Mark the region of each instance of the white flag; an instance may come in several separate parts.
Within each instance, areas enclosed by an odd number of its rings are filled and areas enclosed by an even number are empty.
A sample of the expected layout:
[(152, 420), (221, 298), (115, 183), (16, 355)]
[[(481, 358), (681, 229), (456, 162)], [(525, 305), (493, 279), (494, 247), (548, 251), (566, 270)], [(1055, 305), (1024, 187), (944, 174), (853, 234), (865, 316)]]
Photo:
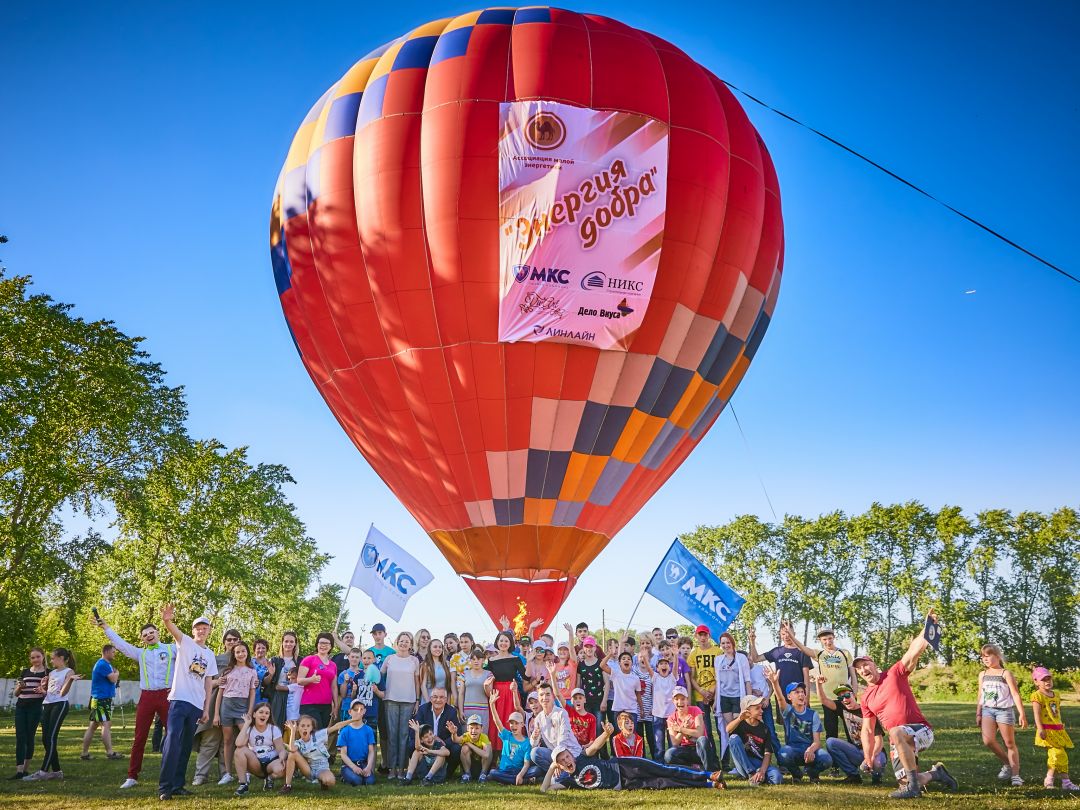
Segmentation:
[(407, 602), (411, 596), (433, 580), (433, 574), (414, 558), (372, 525), (369, 531), (351, 579), (351, 586), (369, 595), (377, 608), (396, 621), (400, 620)]

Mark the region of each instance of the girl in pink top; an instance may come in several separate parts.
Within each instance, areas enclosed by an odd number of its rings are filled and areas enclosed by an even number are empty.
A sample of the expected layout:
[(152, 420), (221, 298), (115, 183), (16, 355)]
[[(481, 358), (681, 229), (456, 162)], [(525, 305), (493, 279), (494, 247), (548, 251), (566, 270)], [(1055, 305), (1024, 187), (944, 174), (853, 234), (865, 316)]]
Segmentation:
[(239, 641), (230, 649), (228, 662), (221, 675), (215, 711), (214, 725), (221, 727), (224, 746), (223, 776), (230, 773), (234, 755), (234, 741), (237, 726), (242, 726), (251, 713), (259, 680), (258, 674), (251, 664), (249, 647), (245, 642)]

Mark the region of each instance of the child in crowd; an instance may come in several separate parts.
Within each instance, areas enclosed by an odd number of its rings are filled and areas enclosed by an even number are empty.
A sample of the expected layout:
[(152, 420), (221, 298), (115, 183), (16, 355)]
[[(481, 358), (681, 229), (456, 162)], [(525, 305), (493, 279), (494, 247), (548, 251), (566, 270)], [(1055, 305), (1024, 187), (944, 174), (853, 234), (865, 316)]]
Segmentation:
[(42, 766), (39, 770), (25, 777), (29, 781), (64, 779), (58, 753), (58, 735), (69, 709), (69, 692), (74, 682), (83, 677), (74, 673), (75, 657), (67, 648), (56, 648), (51, 655), (52, 668), (47, 677), (39, 682), (39, 690), (44, 691), (41, 726), (44, 755)]
[(641, 700), (642, 685), (639, 677), (632, 671), (634, 656), (630, 651), (624, 651), (618, 655), (618, 668), (612, 668), (610, 664), (612, 656), (608, 655), (601, 664), (602, 669), (610, 676), (611, 698), (611, 711), (615, 713), (626, 712), (631, 715), (635, 725), (642, 711)]
[(518, 785), (535, 782), (541, 774), (540, 769), (531, 763), (531, 742), (525, 732), (524, 718), (521, 712), (512, 712), (508, 718), (509, 730), (503, 725), (497, 713), (493, 708), (491, 716), (502, 744), (498, 768), (489, 771), (488, 776), (491, 780), (501, 784)]
[[(350, 718), (352, 701), (359, 697), (358, 691), (360, 683), (367, 684), (366, 675), (361, 666), (361, 650), (355, 647), (349, 650), (347, 658), (348, 666), (337, 675), (337, 693), (340, 703), (339, 720), (345, 720)], [(369, 703), (370, 701), (370, 685), (368, 685), (369, 693)]]
[(300, 702), (303, 691), (303, 686), (297, 682), (298, 668), (294, 666), (288, 672), (286, 678), (288, 691), (285, 714), (286, 725), (285, 730), (285, 744), (288, 745), (292, 739), (292, 730), (300, 718)]
[(448, 722), (447, 727), (451, 730), (453, 742), (460, 745), (460, 762), (462, 773), (460, 779), (462, 783), (471, 782), (474, 759), (479, 763), (479, 772), (477, 781), (483, 783), (487, 781), (488, 775), (492, 762), (492, 745), (490, 739), (483, 731), (484, 725), (479, 715), (470, 715), (467, 720), (467, 729), (465, 734), (459, 736), (456, 732), (456, 726)]
[(652, 726), (654, 759), (659, 762), (663, 760), (664, 754), (668, 747), (667, 728), (667, 720), (675, 711), (673, 699), (674, 690), (677, 685), (676, 678), (672, 671), (671, 662), (667, 656), (670, 646), (663, 641), (661, 655), (656, 661), (655, 668), (646, 666), (646, 675), (652, 688)]
[(811, 783), (818, 783), (822, 772), (833, 766), (832, 758), (825, 748), (823, 723), (817, 713), (808, 706), (807, 691), (805, 684), (793, 681), (781, 690), (778, 671), (768, 669), (766, 673), (775, 694), (782, 696), (783, 716), (786, 744), (781, 747), (778, 758), (780, 765), (785, 766), (796, 784), (802, 780), (802, 768), (806, 768)]
[(292, 778), (297, 769), (313, 783), (319, 784), (323, 790), (329, 790), (336, 781), (329, 764), (329, 752), (327, 746), (328, 735), (347, 725), (348, 721), (336, 723), (325, 729), (317, 730), (317, 721), (311, 715), (301, 715), (299, 722), (289, 722), (291, 743), (286, 746), (288, 754), (285, 771), (285, 782), (280, 791), (284, 795), (292, 792)]
[(586, 703), (586, 696), (584, 690), (579, 687), (573, 689), (571, 693), (571, 699), (566, 708), (572, 732), (579, 743), (584, 747), (588, 746), (596, 737), (597, 720), (595, 715), (587, 710)]
[(573, 637), (570, 624), (566, 623), (564, 627), (568, 632), (568, 641), (559, 642), (554, 671), (554, 684), (557, 694), (564, 705), (569, 705), (572, 690), (577, 686), (577, 675), (578, 661), (572, 653), (572, 641)]
[(617, 720), (619, 732), (613, 736), (612, 741), (615, 757), (644, 757), (644, 739), (635, 732), (635, 718), (628, 712), (622, 711), (617, 715)]
[(585, 709), (595, 717), (594, 731), (598, 726), (601, 720), (601, 709), (606, 687), (607, 678), (601, 666), (602, 662), (597, 655), (597, 646), (596, 639), (592, 636), (586, 635), (582, 641), (582, 657), (577, 669), (578, 685), (585, 693)]
[(677, 651), (677, 658), (675, 665), (676, 685), (685, 688), (689, 692), (691, 684), (690, 682), (691, 668), (688, 660), (693, 650), (694, 644), (693, 639), (686, 636), (682, 636), (677, 639), (676, 647)]
[(351, 786), (375, 785), (375, 763), (376, 737), (374, 727), (367, 722), (368, 708), (361, 698), (354, 698), (349, 705), (349, 722), (338, 732), (337, 749), (342, 761), (341, 777), (343, 782)]
[[(980, 651), (984, 670), (979, 674), (977, 711), (976, 720), (981, 730), (983, 744), (1003, 763), (997, 778), (1010, 782), (1014, 786), (1022, 786), (1024, 782), (1020, 775), (1020, 753), (1014, 736), (1019, 713), (1019, 728), (1027, 729), (1026, 713), (1013, 674), (1004, 668), (1004, 658), (1001, 648), (993, 644), (985, 644)], [(996, 741), (999, 734), (1004, 747)]]
[(739, 774), (748, 780), (751, 786), (770, 784), (777, 785), (783, 781), (779, 768), (773, 764), (775, 755), (769, 730), (763, 720), (763, 713), (766, 699), (760, 696), (748, 695), (741, 698), (741, 711), (739, 715), (727, 723), (728, 744), (735, 767)]
[(264, 780), (264, 790), (272, 790), (274, 778), (283, 775), (287, 754), (280, 729), (271, 723), (270, 703), (264, 701), (256, 704), (251, 715), (246, 716), (235, 741), (234, 763), (239, 784), (235, 792), (235, 796), (242, 797), (250, 793), (250, 775), (262, 776)]
[(445, 782), (447, 775), (447, 764), (450, 752), (441, 738), (436, 735), (430, 725), (420, 725), (416, 720), (410, 719), (407, 723), (414, 733), (414, 750), (409, 761), (406, 773), (402, 781), (403, 786), (411, 785), (418, 772), (423, 784), (428, 786)]
[(1052, 673), (1046, 667), (1036, 667), (1031, 674), (1036, 686), (1036, 691), (1031, 695), (1036, 728), (1035, 745), (1047, 749), (1047, 772), (1043, 783), (1045, 788), (1052, 790), (1055, 786), (1055, 777), (1061, 776), (1061, 790), (1076, 791), (1080, 789), (1069, 777), (1069, 767), (1067, 750), (1073, 747), (1071, 739), (1064, 727), (1062, 718), (1060, 700), (1053, 687)]

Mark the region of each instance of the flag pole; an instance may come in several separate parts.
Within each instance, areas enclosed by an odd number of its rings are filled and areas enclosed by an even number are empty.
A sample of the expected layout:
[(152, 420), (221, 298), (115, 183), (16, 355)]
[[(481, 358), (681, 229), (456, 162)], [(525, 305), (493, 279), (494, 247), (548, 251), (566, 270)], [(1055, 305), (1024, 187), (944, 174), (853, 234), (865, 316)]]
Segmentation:
[[(355, 579), (356, 573), (355, 569), (352, 577), (351, 577), (344, 596), (342, 600), (338, 615), (335, 624), (333, 633), (336, 637), (340, 626), (341, 619), (344, 613), (349, 593), (351, 592), (353, 579)], [(365, 536), (365, 539), (370, 537), (371, 531), (374, 527), (374, 523), (370, 523), (368, 532)], [(358, 559), (357, 568), (361, 562)]]

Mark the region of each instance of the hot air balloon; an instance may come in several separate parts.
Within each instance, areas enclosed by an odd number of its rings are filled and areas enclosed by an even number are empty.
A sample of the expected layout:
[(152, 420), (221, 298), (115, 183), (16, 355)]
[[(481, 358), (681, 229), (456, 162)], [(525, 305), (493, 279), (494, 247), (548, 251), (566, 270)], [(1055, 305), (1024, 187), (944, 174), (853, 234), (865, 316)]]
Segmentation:
[(771, 320), (782, 276), (783, 232), (778, 184), (769, 154), (738, 102), (721, 81), (671, 43), (611, 19), (552, 7), (488, 8), (427, 23), (362, 58), (315, 103), (296, 132), (275, 189), (270, 231), (273, 270), (283, 311), (304, 366), (348, 437), (431, 538), (491, 616), (552, 619), (587, 566), (681, 464), (713, 424), (747, 371)]

